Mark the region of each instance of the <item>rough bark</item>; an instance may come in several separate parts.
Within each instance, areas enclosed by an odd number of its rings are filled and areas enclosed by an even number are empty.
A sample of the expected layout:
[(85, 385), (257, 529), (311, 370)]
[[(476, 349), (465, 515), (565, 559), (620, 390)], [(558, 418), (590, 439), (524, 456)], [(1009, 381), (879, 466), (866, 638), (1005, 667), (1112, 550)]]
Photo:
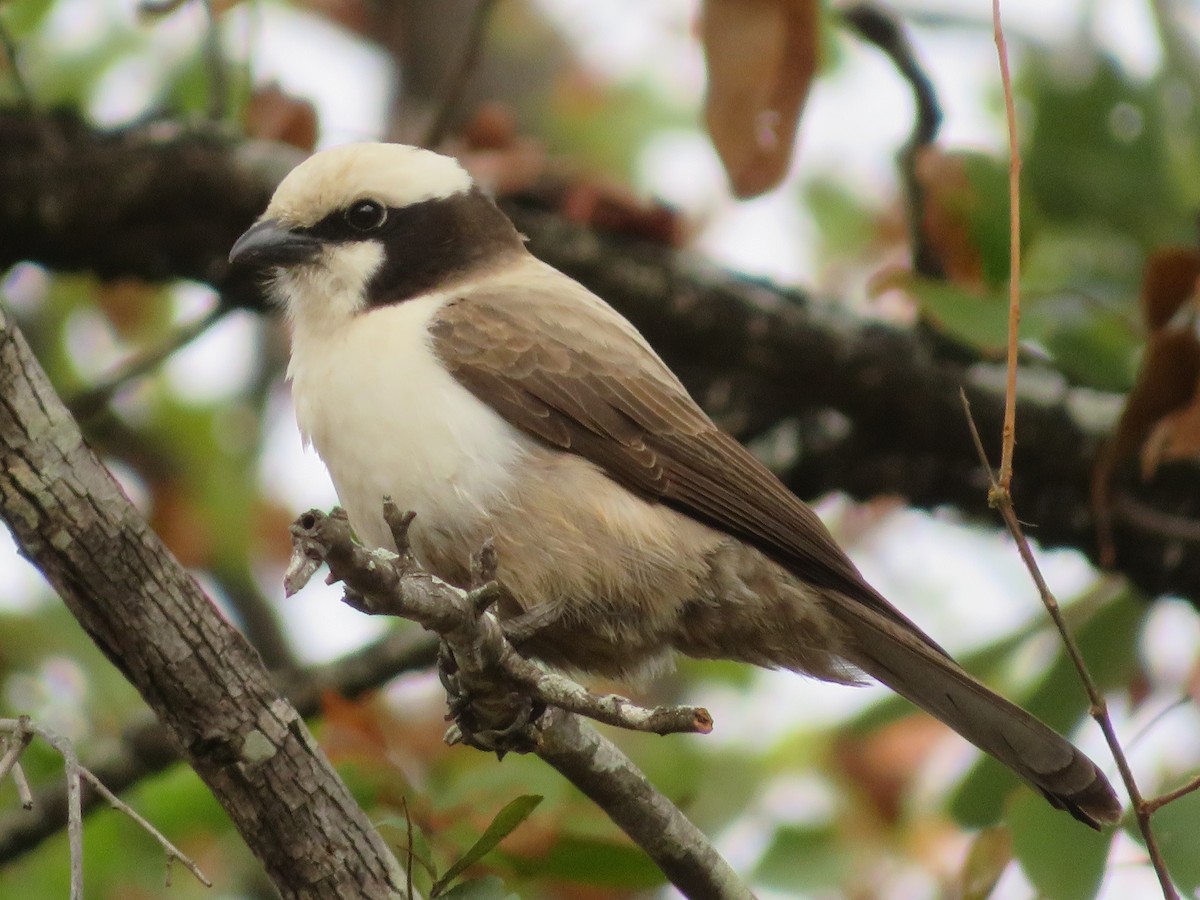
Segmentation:
[[(806, 498), (840, 490), (860, 499), (886, 493), (923, 508), (950, 506), (968, 519), (996, 522), (986, 503), (986, 482), (969, 440), (958, 395), (965, 387), (983, 435), (998, 436), (1002, 405), (998, 368), (922, 329), (900, 329), (861, 320), (801, 293), (718, 271), (666, 246), (586, 229), (540, 207), (531, 198), (510, 198), (505, 204), (537, 254), (583, 282), (632, 318), (712, 413), (745, 440), (788, 426), (796, 440), (773, 443), (790, 451), (774, 461), (789, 486)], [(250, 285), (230, 283), (224, 260), (231, 240), (265, 205), (275, 182), (296, 157), (287, 148), (238, 145), (171, 126), (113, 134), (98, 133), (65, 118), (0, 115), (0, 186), (0, 268), (24, 258), (58, 268), (151, 278), (174, 276), (204, 279), (222, 289), (231, 302), (252, 305), (259, 301)], [(1018, 415), (1016, 506), (1043, 546), (1068, 546), (1098, 558), (1088, 494), (1092, 464), (1119, 399), (1071, 387), (1049, 370), (1023, 372), (1026, 387)], [(1192, 463), (1166, 466), (1148, 486), (1124, 479), (1116, 490), (1115, 534), (1118, 569), (1151, 595), (1167, 592), (1200, 599), (1200, 480)]]
[(398, 897), (403, 880), (387, 848), (317, 746), (294, 707), (283, 698), (253, 650), (173, 558), (86, 444), (13, 322), (0, 307), (0, 511), (23, 553), (40, 569), (92, 639), (144, 697), (184, 757), (214, 793), (284, 898)]

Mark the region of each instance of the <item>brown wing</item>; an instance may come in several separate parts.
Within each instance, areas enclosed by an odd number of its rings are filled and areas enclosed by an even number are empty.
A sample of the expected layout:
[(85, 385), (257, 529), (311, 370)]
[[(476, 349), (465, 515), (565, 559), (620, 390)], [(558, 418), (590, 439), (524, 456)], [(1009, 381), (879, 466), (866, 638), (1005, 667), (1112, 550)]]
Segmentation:
[(913, 631), (941, 653), (945, 652), (868, 585), (816, 515), (741, 445), (714, 424), (628, 322), (592, 294), (556, 272), (555, 277), (468, 293), (444, 306), (429, 325), (436, 353), (456, 379), (520, 430), (592, 461), (620, 484), (749, 543), (805, 581), (848, 595)]

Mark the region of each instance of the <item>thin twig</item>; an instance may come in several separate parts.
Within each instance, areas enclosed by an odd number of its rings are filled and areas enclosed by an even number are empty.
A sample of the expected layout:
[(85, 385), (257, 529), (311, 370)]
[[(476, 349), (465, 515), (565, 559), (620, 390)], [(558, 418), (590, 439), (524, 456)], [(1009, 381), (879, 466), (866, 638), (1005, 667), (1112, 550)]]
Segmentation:
[(62, 757), (67, 789), (67, 825), (70, 861), (70, 900), (83, 900), (83, 806), (82, 781), (87, 780), (113, 807), (127, 813), (163, 847), (169, 862), (176, 859), (182, 862), (202, 884), (209, 887), (213, 886), (196, 864), (176, 847), (146, 820), (113, 794), (100, 780), (80, 763), (72, 742), (67, 738), (32, 722), (27, 715), (14, 719), (0, 719), (0, 731), (8, 734), (9, 745), (0, 764), (7, 764), (11, 770), (23, 805), (27, 810), (33, 807), (31, 792), (22, 772), (18, 775), (17, 757), (34, 735), (38, 736), (52, 747)]
[[(6, 746), (3, 754), (0, 758), (0, 782), (18, 762), (24, 751), (34, 736), (29, 716), (21, 716), (16, 721), (15, 727), (8, 729), (10, 733), (5, 742)], [(0, 728), (4, 728), (2, 722), (0, 722)]]
[(21, 807), (28, 812), (34, 808), (34, 801), (31, 788), (22, 766), (19, 761), (13, 763), (10, 774), (18, 793), (18, 797)]
[(1020, 175), (1021, 163), (1011, 76), (1000, 10), (1000, 0), (993, 0), (992, 6), (994, 35), (998, 55), (1005, 105), (1010, 159), (1009, 168), (1010, 243), (1009, 303), (1006, 392), (1002, 439), (1002, 454), (998, 485), (1005, 491), (1010, 490), (1015, 442), (1015, 418), (1020, 310)]
[(226, 304), (220, 303), (212, 310), (197, 320), (182, 326), (159, 345), (128, 359), (94, 385), (68, 399), (67, 404), (76, 419), (84, 423), (98, 415), (117, 392), (130, 382), (150, 373), (176, 352), (200, 336), (231, 310)]
[[(332, 691), (351, 699), (380, 686), (398, 674), (432, 667), (436, 654), (436, 642), (421, 634), (394, 632), (331, 663), (280, 673), (285, 695), (305, 718), (319, 714), (322, 694)], [(106, 756), (92, 762), (88, 767), (115, 792), (127, 790), (144, 778), (159, 772), (180, 758), (163, 726), (150, 714), (126, 727), (116, 748)], [(64, 826), (66, 821), (65, 779), (39, 787), (35, 795), (36, 812), (31, 815), (9, 815), (0, 820), (0, 866), (18, 858)], [(98, 795), (88, 792), (84, 798), (84, 814), (92, 811), (101, 801)]]
[(1200, 773), (1179, 787), (1154, 798), (1145, 800), (1144, 805), (1149, 815), (1168, 804), (1200, 789)]
[(483, 46), (491, 13), (497, 0), (478, 0), (464, 49), (458, 65), (447, 86), (446, 91), (423, 141), (423, 146), (436, 149), (447, 136), (452, 119), (460, 104), (471, 74), (476, 65)]
[(9, 67), (11, 78), (17, 91), (19, 107), (26, 111), (32, 111), (34, 107), (34, 101), (33, 94), (20, 68), (16, 43), (11, 33), (1, 17), (0, 20), (0, 42)]
[(900, 22), (894, 13), (871, 3), (860, 3), (843, 10), (842, 17), (863, 39), (873, 44), (886, 54), (913, 91), (915, 109), (912, 133), (900, 151), (899, 162), (904, 181), (913, 267), (918, 274), (932, 278), (945, 278), (944, 267), (936, 251), (929, 241), (925, 226), (925, 189), (916, 171), (920, 151), (935, 141), (942, 119), (942, 112), (933, 83), (918, 62)]
[(405, 866), (406, 878), (406, 900), (411, 900), (414, 896), (413, 869), (414, 854), (414, 842), (413, 825), (407, 797), (403, 796), (401, 800), (406, 826), (406, 862)]
[(147, 820), (113, 793), (92, 773), (80, 764), (78, 773), (114, 808), (126, 814), (157, 841), (167, 855), (168, 863), (178, 860), (192, 873), (195, 878), (207, 887), (212, 887), (212, 882), (204, 875), (195, 862), (182, 852)]
[(68, 821), (67, 827), (70, 863), (71, 900), (83, 900), (83, 855), (82, 791), (80, 775), (80, 764), (72, 744), (64, 738), (42, 731), (41, 735), (62, 756), (67, 783)]
[(990, 483), (989, 501), (999, 512), (1015, 542), (1020, 556), (1035, 583), (1042, 601), (1054, 623), (1088, 696), (1091, 716), (1099, 725), (1116, 763), (1130, 799), (1137, 823), (1166, 900), (1178, 900), (1178, 895), (1171, 883), (1170, 877), (1150, 824), (1151, 812), (1141, 794), (1108, 712), (1106, 701), (1088, 668), (1076, 641), (1064, 620), (1059, 604), (1045, 581), (1014, 509), (1011, 493), (999, 483), (989, 461), (973, 417), (965, 391), (959, 391), (973, 441)]

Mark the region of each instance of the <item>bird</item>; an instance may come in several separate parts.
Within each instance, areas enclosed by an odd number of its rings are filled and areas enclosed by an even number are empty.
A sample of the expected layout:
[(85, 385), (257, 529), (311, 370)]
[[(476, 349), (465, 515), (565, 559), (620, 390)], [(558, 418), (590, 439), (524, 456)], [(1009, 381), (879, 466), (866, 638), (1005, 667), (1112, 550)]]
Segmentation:
[(640, 680), (670, 668), (677, 654), (786, 669), (832, 682), (880, 681), (1004, 764), (1055, 806), (1095, 829), (1120, 819), (1121, 805), (1100, 768), (1066, 739), (968, 674), (938, 644), (867, 582), (815, 513), (751, 453), (714, 423), (631, 323), (583, 285), (533, 256), (513, 223), (455, 158), (402, 144), (358, 143), (329, 148), (307, 158), (281, 180), (262, 216), (232, 245), (230, 265), (261, 280), (265, 295), (284, 312), (292, 346), (287, 370), (299, 430), (323, 460), (357, 538), (371, 547), (396, 549), (382, 511), (385, 496), (415, 514), (409, 533), (412, 553), (428, 571), (459, 588), (471, 585), (473, 556), (491, 540), (501, 598), (495, 611), (521, 654), (584, 675)]

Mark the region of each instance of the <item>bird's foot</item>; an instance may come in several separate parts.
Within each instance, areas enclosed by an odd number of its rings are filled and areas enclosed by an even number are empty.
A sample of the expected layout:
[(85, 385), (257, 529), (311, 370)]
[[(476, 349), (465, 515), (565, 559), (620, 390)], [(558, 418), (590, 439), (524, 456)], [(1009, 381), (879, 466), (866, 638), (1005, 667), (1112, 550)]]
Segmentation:
[(544, 704), (520, 692), (508, 690), (497, 684), (475, 685), (475, 690), (465, 684), (457, 663), (444, 642), (439, 650), (438, 673), (448, 697), (448, 719), (453, 723), (447, 732), (446, 739), (449, 744), (460, 743), (497, 754), (500, 759), (508, 752), (526, 753), (536, 749), (540, 735), (539, 722), (546, 709)]

